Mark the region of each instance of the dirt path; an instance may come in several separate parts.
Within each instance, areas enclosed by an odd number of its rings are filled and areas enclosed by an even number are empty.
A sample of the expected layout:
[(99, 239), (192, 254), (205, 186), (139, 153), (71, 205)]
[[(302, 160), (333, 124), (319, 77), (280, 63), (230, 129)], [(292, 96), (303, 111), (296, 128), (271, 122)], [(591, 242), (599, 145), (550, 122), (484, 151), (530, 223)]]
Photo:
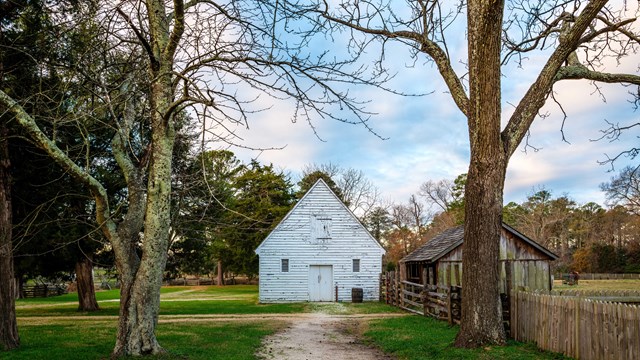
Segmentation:
[(262, 347), (256, 355), (261, 359), (296, 360), (385, 360), (394, 359), (379, 350), (365, 345), (355, 333), (359, 322), (365, 318), (371, 318), (382, 317), (378, 315), (360, 316), (331, 315), (320, 313), (311, 313), (304, 316), (288, 319), (291, 323), (284, 330), (263, 339)]

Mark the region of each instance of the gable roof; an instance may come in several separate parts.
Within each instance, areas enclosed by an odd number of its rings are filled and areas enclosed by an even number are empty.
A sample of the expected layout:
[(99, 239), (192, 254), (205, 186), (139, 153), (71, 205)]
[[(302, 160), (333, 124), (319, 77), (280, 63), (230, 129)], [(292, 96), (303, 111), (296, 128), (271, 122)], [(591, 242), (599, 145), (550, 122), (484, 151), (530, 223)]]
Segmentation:
[(261, 243), (255, 250), (255, 253), (259, 254), (260, 249), (270, 238), (273, 233), (279, 230), (282, 224), (286, 222), (292, 213), (294, 213), (301, 205), (308, 201), (307, 198), (316, 188), (320, 189), (324, 188), (324, 190), (331, 194), (336, 202), (354, 219), (369, 238), (372, 241), (380, 248), (383, 254), (387, 252), (382, 246), (371, 234), (362, 223), (326, 183), (321, 177), (316, 182), (305, 194), (293, 207)]
[[(463, 243), (464, 231), (464, 225), (460, 225), (446, 230), (437, 235), (420, 247), (402, 259), (401, 262), (415, 261), (434, 262), (436, 261)], [(503, 229), (509, 232), (518, 238), (551, 258), (555, 260), (559, 257), (541, 245), (532, 240), (505, 223), (502, 224)]]
[(422, 261), (433, 262), (463, 243), (464, 230), (464, 226), (461, 225), (456, 227), (450, 228), (442, 232), (426, 242), (426, 243), (402, 259), (403, 262), (410, 261)]

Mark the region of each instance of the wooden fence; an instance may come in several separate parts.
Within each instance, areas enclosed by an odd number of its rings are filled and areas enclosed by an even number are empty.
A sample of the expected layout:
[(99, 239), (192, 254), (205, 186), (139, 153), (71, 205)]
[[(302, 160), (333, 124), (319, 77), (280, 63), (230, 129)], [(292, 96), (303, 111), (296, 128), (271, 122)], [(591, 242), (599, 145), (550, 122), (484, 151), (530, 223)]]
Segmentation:
[(577, 359), (600, 359), (609, 360), (640, 359), (640, 306), (632, 305), (621, 302), (603, 301), (599, 299), (611, 299), (626, 300), (632, 303), (640, 300), (638, 292), (595, 292), (575, 291), (579, 296), (568, 296), (572, 292), (566, 291), (561, 295), (534, 293), (519, 291), (512, 295), (511, 330), (512, 337), (519, 341), (533, 341), (542, 349), (561, 353)]
[(460, 322), (461, 294), (461, 289), (458, 285), (449, 287), (426, 284), (420, 284), (401, 280), (398, 272), (389, 272), (382, 275), (380, 287), (381, 291), (381, 300), (386, 303), (420, 315), (429, 316), (448, 321), (451, 324)]
[[(599, 280), (622, 279), (640, 279), (640, 273), (626, 273), (622, 274), (602, 273), (579, 273), (579, 280)], [(556, 274), (555, 277), (556, 280), (562, 279), (564, 275), (569, 275), (567, 274)]]
[(59, 285), (54, 285), (41, 284), (33, 286), (24, 286), (22, 289), (22, 298), (36, 298), (43, 297), (58, 296), (67, 293), (67, 289), (63, 286)]

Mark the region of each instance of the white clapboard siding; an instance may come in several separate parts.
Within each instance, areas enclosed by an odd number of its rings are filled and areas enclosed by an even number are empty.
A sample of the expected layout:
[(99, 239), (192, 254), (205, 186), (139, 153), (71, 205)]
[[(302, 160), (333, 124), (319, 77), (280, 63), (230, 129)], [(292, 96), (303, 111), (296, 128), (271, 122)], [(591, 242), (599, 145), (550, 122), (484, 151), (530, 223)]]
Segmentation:
[[(321, 179), (315, 184), (268, 236), (256, 250), (259, 257), (259, 297), (261, 302), (292, 302), (309, 301), (309, 265), (331, 265), (333, 269), (332, 294), (335, 301), (335, 287), (338, 291), (338, 301), (351, 301), (351, 288), (362, 288), (364, 301), (379, 300), (379, 276), (381, 272), (383, 249), (351, 212), (337, 197)], [(289, 259), (289, 272), (281, 272), (281, 259)], [(353, 259), (360, 259), (360, 272), (352, 272)]]

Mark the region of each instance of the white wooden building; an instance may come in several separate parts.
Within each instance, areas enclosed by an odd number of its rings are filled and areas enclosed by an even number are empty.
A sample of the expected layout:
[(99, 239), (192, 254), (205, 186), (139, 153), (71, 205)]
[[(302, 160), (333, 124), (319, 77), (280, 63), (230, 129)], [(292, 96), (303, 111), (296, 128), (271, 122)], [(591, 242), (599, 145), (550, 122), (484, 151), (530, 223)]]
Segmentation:
[(379, 277), (382, 265), (382, 255), (386, 252), (352, 213), (321, 178), (313, 186), (266, 238), (255, 251), (259, 257), (259, 300), (265, 303), (280, 302), (335, 301), (337, 292), (337, 301), (352, 301), (352, 288), (362, 288), (364, 301), (379, 300)]

